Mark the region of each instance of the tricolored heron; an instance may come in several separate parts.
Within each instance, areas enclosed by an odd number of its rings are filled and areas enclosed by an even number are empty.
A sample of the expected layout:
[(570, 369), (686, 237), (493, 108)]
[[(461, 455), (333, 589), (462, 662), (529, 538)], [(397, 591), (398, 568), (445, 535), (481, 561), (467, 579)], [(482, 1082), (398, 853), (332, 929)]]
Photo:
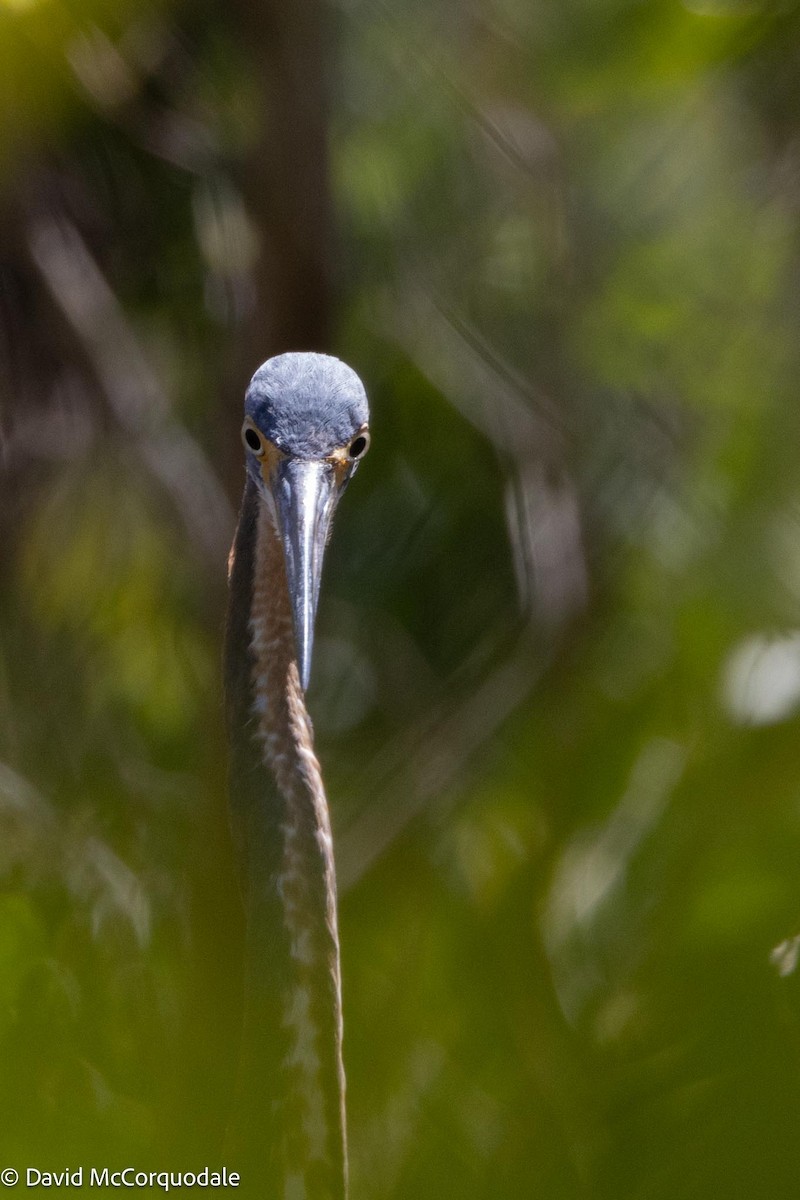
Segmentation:
[(340, 360), (322, 354), (290, 353), (270, 359), (258, 369), (247, 390), (242, 435), (246, 459), (246, 485), (231, 557), (226, 656), (227, 716), (231, 749), (230, 778), (232, 825), (243, 878), (247, 918), (244, 1034), (232, 1142), (259, 1193), (270, 1200), (337, 1200), (346, 1195), (347, 1175), (340, 969), (333, 852), (329, 814), (304, 696), (308, 684), (322, 560), (336, 505), (369, 445), (367, 399), (360, 378)]

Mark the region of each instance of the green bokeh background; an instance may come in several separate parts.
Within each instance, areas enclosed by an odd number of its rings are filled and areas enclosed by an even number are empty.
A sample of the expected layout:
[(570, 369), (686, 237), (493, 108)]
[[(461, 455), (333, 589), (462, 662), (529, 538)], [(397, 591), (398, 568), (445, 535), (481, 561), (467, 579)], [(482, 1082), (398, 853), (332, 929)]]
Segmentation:
[[(262, 357), (303, 343), (341, 355), (362, 374), (371, 397), (373, 446), (342, 507), (327, 559), (310, 702), (332, 807), (340, 881), (353, 1200), (461, 1198), (788, 1200), (800, 1189), (800, 546), (800, 338), (800, 6), (793, 0), (512, 0), (298, 3), (286, 35), (279, 1), (0, 0), (0, 1166), (219, 1167), (240, 1021), (242, 921), (227, 830), (220, 676), (226, 557), (241, 480), (239, 425), (242, 390)], [(309, 229), (325, 289), (294, 302), (298, 344), (287, 344), (289, 298), (263, 249), (285, 244), (282, 218)], [(298, 172), (264, 169), (273, 145), (295, 145)], [(286, 36), (301, 69), (280, 75), (268, 54)], [(316, 213), (303, 162), (320, 171), (329, 218)], [(302, 143), (306, 108), (328, 149)]]

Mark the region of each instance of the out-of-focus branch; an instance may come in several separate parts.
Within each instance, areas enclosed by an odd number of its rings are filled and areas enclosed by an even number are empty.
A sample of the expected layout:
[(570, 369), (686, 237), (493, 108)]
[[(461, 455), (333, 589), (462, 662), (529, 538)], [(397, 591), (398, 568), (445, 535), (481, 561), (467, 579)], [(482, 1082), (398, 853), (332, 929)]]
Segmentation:
[(57, 305), (77, 335), (121, 427), (131, 435), (133, 447), (170, 496), (192, 540), (205, 557), (222, 569), (233, 524), (233, 514), (215, 473), (199, 445), (173, 416), (167, 395), (114, 294), (75, 226), (65, 219), (40, 218), (29, 227), (28, 240), (31, 255)]
[(578, 502), (574, 484), (566, 472), (548, 471), (538, 458), (520, 457), (515, 460), (506, 491), (506, 516), (521, 606), (524, 611), (534, 612), (544, 628), (559, 629), (586, 607), (588, 593), (588, 573), (585, 559)]
[(402, 342), (404, 350), (460, 414), (491, 442), (507, 471), (506, 515), (522, 611), (532, 611), (550, 630), (564, 625), (586, 606), (588, 580), (575, 487), (564, 465), (569, 432), (563, 413), (548, 394), (520, 375), (492, 346), (476, 327), (422, 280), (408, 280), (409, 303), (405, 307), (405, 322), (388, 332)]
[(128, 922), (141, 946), (149, 941), (151, 920), (149, 899), (142, 881), (96, 833), (87, 835), (78, 821), (73, 828), (68, 819), (24, 777), (4, 763), (0, 762), (0, 867), (6, 877), (17, 864), (24, 864), (29, 880), (49, 882), (55, 879), (64, 885), (75, 899), (89, 907), (95, 933), (106, 918), (120, 915)]
[(354, 886), (422, 810), (440, 799), (459, 782), (478, 750), (484, 749), (505, 722), (532, 694), (553, 656), (553, 646), (544, 652), (534, 634), (526, 629), (507, 658), (464, 698), (427, 713), (423, 719), (384, 748), (356, 784), (356, 793), (372, 796), (369, 804), (337, 840), (337, 877), (342, 891)]

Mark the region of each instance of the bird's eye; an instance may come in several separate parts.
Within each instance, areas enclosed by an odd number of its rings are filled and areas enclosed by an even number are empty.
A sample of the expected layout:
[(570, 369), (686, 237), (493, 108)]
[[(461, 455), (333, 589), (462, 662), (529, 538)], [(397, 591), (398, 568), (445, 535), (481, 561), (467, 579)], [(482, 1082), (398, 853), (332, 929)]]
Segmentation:
[(351, 460), (356, 460), (363, 456), (369, 445), (369, 434), (365, 431), (357, 436), (350, 444), (348, 448), (348, 454)]
[(257, 432), (252, 427), (247, 427), (243, 432), (243, 437), (246, 444), (250, 449), (257, 453), (262, 450), (262, 445), (261, 440)]

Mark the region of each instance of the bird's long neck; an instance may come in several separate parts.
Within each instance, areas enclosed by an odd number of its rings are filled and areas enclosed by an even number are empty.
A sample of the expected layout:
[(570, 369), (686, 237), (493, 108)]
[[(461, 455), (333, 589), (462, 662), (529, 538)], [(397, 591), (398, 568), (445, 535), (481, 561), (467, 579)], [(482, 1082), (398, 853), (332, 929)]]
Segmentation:
[(262, 1194), (281, 1200), (339, 1200), (347, 1194), (340, 980), (334, 865), (329, 815), (297, 667), (283, 553), (270, 513), (248, 480), (233, 551), (226, 663), (227, 704), (231, 749), (231, 812), (246, 894), (248, 955), (240, 1089), (232, 1137)]

